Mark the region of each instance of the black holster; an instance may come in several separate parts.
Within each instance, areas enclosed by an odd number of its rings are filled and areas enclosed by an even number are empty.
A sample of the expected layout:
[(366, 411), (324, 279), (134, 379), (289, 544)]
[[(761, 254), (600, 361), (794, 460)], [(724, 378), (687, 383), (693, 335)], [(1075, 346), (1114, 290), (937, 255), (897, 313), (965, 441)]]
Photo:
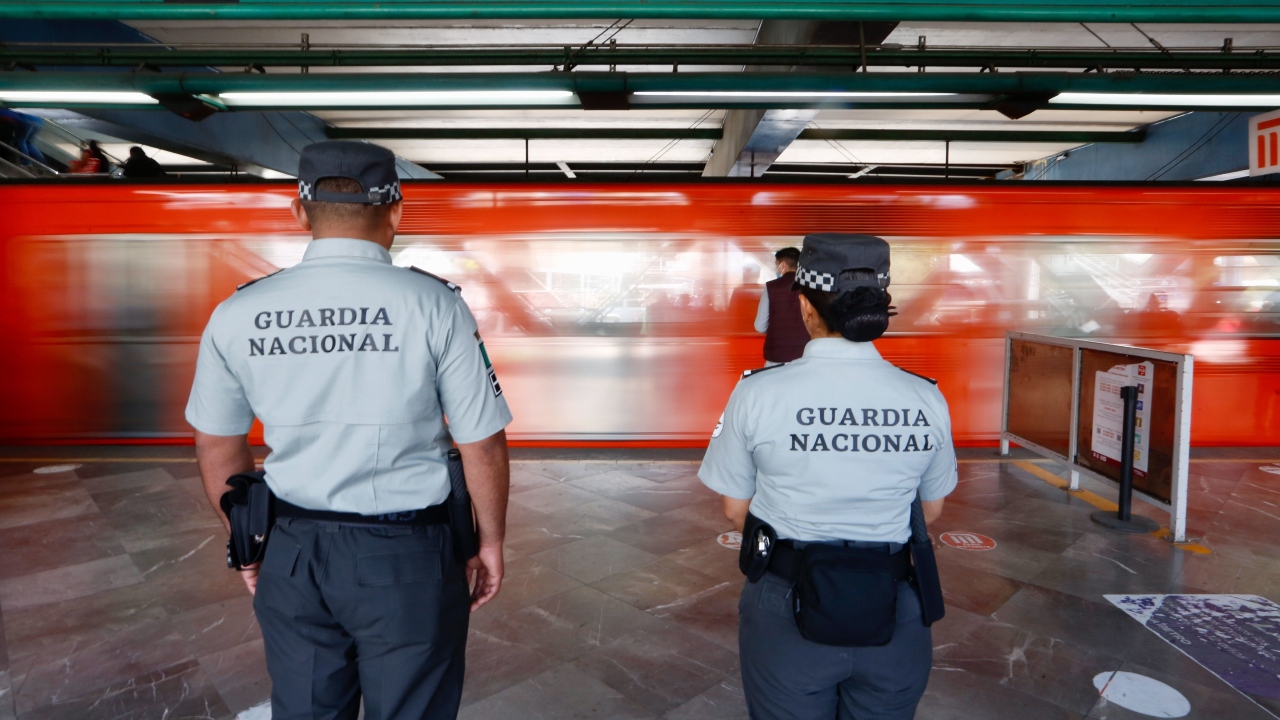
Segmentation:
[(221, 496), (219, 504), (230, 523), (231, 535), (227, 543), (227, 566), (236, 570), (258, 563), (263, 559), (274, 520), (273, 495), (264, 480), (265, 471), (232, 475), (226, 482), (230, 489)]
[(758, 582), (768, 569), (777, 540), (776, 532), (772, 526), (748, 512), (744, 525), (739, 557), (739, 569), (752, 583)]
[(898, 552), (890, 555), (888, 546), (881, 548), (852, 547), (828, 543), (807, 543), (798, 549), (792, 540), (778, 540), (774, 529), (767, 523), (748, 513), (739, 560), (740, 568), (751, 582), (757, 582), (766, 571), (779, 575), (793, 586), (793, 612), (799, 631), (804, 638), (820, 644), (844, 647), (884, 646), (891, 641), (895, 630), (898, 588), (901, 582), (911, 580), (921, 602), (923, 624), (930, 625), (943, 617), (945, 610), (933, 549), (925, 527), (921, 501), (917, 495), (911, 506), (911, 540)]
[(479, 541), (471, 500), (466, 486), (464, 470), (460, 453), (457, 449), (450, 449), (447, 453), (447, 464), (451, 491), (447, 503), (455, 557), (461, 565), (478, 555)]
[(911, 539), (909, 543), (915, 583), (921, 602), (923, 623), (928, 627), (945, 616), (945, 604), (932, 542), (928, 534), (923, 512), (922, 502), (918, 494), (911, 505)]

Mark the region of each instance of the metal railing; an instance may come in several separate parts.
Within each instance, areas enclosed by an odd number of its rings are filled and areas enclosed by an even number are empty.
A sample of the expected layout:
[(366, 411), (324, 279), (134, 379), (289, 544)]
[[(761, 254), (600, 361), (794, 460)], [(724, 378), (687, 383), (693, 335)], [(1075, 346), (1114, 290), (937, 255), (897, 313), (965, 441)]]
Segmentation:
[(10, 170), (15, 169), (30, 177), (55, 177), (61, 174), (53, 168), (10, 145), (0, 140), (0, 154), (10, 154), (19, 158), (19, 163), (14, 163), (6, 159), (4, 161), (6, 168)]

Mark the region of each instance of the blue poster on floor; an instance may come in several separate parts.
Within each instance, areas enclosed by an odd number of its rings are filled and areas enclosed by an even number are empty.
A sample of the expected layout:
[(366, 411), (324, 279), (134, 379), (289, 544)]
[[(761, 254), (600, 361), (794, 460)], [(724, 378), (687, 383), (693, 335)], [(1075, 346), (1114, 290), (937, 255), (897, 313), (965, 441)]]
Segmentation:
[(1260, 596), (1214, 594), (1165, 595), (1105, 595), (1108, 600), (1237, 690), (1275, 714), (1280, 709), (1280, 605)]

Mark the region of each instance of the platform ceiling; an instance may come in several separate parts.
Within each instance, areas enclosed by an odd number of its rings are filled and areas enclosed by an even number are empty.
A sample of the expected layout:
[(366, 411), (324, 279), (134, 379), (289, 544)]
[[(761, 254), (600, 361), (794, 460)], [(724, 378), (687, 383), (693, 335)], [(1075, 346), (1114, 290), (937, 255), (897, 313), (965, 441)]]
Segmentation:
[[(746, 46), (761, 41), (761, 20), (679, 20), (606, 18), (595, 20), (489, 20), (313, 21), (161, 20), (128, 22), (161, 44), (215, 48), (258, 46), (443, 46), (476, 48), (533, 46), (638, 45)], [(1220, 47), (1228, 37), (1235, 46), (1280, 47), (1280, 25), (1217, 25), (905, 22), (897, 24), (883, 41), (884, 45), (989, 48), (1139, 49)], [(717, 141), (709, 138), (545, 139), (417, 139), (373, 140), (430, 169), (444, 165), (465, 173), (467, 164), (591, 164), (612, 163), (652, 165), (654, 171), (706, 163)], [(315, 115), (339, 128), (517, 128), (521, 129), (586, 128), (712, 129), (721, 127), (729, 110), (683, 108), (612, 110), (377, 110), (314, 111)], [(769, 173), (808, 172), (802, 165), (864, 166), (931, 165), (1012, 167), (1065, 152), (1081, 144), (1073, 141), (1000, 141), (840, 140), (801, 138), (786, 147)], [(807, 124), (810, 129), (1128, 131), (1181, 113), (1172, 110), (1040, 109), (1015, 121), (994, 110), (956, 109), (820, 109)], [(523, 66), (310, 68), (308, 72), (551, 72), (553, 66)], [(742, 72), (742, 65), (679, 66), (679, 72)], [(619, 65), (617, 71), (672, 72), (672, 66)], [(917, 72), (916, 68), (872, 67), (870, 73)], [(272, 67), (268, 73), (300, 73), (302, 68)], [(565, 172), (559, 166), (538, 168), (539, 172)], [(857, 37), (843, 37), (840, 44), (858, 45)], [(242, 67), (221, 67), (222, 72), (242, 72)]]

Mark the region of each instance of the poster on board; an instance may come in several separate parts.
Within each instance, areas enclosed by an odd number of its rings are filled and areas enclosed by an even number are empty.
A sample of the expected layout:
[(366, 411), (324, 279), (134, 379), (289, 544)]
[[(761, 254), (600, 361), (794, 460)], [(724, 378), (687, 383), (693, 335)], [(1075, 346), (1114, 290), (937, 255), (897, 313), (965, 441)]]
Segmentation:
[(1122, 441), (1124, 405), (1119, 392), (1122, 387), (1135, 386), (1139, 389), (1134, 431), (1134, 476), (1145, 477), (1148, 471), (1151, 444), (1150, 437), (1154, 368), (1150, 361), (1135, 364), (1116, 365), (1106, 371), (1098, 370), (1095, 374), (1091, 453), (1095, 459), (1119, 466), (1122, 460)]

